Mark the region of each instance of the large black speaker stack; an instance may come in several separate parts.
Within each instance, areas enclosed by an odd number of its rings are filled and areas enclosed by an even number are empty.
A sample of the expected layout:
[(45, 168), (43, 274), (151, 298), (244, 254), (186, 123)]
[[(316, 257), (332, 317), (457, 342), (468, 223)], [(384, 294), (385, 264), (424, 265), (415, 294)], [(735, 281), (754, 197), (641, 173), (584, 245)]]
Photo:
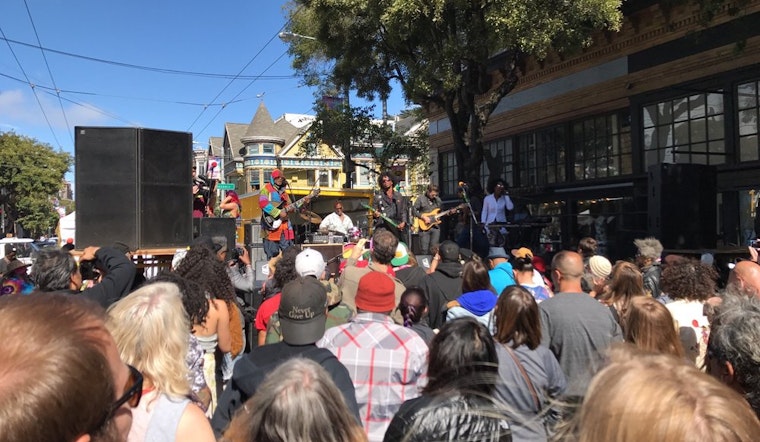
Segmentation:
[(696, 164), (661, 164), (652, 166), (648, 170), (648, 233), (659, 239), (666, 249), (715, 249), (717, 234), (717, 177), (715, 167)]
[(92, 245), (103, 246), (119, 241), (137, 249), (184, 247), (192, 240), (192, 133), (135, 128), (89, 127), (75, 127), (76, 220), (76, 247), (81, 248)]

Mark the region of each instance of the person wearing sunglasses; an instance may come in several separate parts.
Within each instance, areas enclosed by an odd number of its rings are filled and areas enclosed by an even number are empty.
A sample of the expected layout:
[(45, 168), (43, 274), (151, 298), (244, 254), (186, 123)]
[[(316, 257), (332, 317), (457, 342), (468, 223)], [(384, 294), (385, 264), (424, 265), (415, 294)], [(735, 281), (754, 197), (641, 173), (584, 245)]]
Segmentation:
[(88, 299), (57, 294), (37, 292), (26, 296), (5, 296), (0, 299), (0, 408), (0, 438), (4, 441), (18, 441), (113, 442), (126, 440), (132, 424), (132, 408), (137, 407), (141, 400), (143, 378), (140, 372), (122, 361), (113, 338), (106, 328), (104, 310)]
[(141, 389), (141, 400), (132, 413), (133, 423), (129, 433), (129, 441), (184, 442), (211, 442), (215, 440), (210, 424), (203, 411), (190, 400), (191, 389), (185, 357), (188, 350), (187, 332), (190, 328), (190, 322), (183, 306), (179, 289), (174, 283), (159, 282), (146, 285), (114, 304), (109, 310), (106, 325), (112, 333), (122, 359), (142, 372), (144, 377)]

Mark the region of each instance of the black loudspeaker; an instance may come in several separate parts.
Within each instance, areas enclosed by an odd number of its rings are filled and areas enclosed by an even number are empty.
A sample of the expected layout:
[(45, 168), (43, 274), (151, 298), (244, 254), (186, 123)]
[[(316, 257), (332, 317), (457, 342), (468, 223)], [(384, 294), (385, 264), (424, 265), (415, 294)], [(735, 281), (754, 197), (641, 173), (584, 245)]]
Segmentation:
[(75, 127), (76, 221), (76, 244), (78, 248), (108, 245), (118, 241), (137, 249), (185, 247), (192, 239), (192, 172), (192, 134), (188, 133), (135, 128)]
[(648, 170), (648, 233), (659, 239), (666, 249), (711, 249), (716, 247), (717, 227), (717, 177), (715, 167), (695, 164), (661, 164), (652, 166)]
[(235, 219), (229, 218), (193, 218), (192, 220), (193, 232), (193, 238), (197, 238), (199, 236), (203, 236), (211, 238), (219, 236), (224, 236), (227, 240), (228, 251), (236, 246), (236, 223)]

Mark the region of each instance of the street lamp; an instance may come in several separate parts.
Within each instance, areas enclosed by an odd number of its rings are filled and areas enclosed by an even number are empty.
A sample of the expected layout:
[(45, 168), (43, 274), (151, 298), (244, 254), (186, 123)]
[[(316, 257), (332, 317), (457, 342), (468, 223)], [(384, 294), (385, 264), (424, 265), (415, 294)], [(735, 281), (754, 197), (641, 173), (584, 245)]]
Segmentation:
[(304, 39), (316, 41), (317, 38), (296, 33), (283, 31), (278, 34), (278, 36), (283, 42), (288, 43), (296, 39)]
[[(350, 152), (350, 130), (343, 142), (343, 152), (344, 156), (343, 163), (343, 171), (345, 175), (345, 188), (352, 188), (351, 166), (352, 164)], [(278, 33), (278, 36), (283, 42), (288, 43), (296, 39), (303, 39), (317, 41), (316, 37), (285, 31)], [(349, 94), (349, 87), (347, 84), (344, 88), (344, 111), (348, 117), (350, 111)]]

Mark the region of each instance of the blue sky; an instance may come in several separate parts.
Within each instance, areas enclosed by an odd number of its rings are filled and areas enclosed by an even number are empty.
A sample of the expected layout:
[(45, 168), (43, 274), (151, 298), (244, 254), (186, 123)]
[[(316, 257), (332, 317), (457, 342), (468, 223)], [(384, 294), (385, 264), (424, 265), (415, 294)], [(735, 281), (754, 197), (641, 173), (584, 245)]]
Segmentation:
[[(191, 132), (196, 141), (206, 144), (210, 136), (222, 136), (224, 122), (248, 123), (259, 103), (263, 99), (274, 119), (285, 113), (312, 113), (315, 91), (303, 86), (292, 70), (286, 44), (276, 36), (285, 24), (284, 0), (232, 0), (219, 2), (163, 0), (102, 1), (97, 0), (1, 0), (0, 5), (0, 103), (0, 131), (12, 130), (74, 154), (73, 127), (79, 125), (104, 126), (131, 126)], [(121, 66), (116, 63), (187, 72), (220, 74), (245, 77), (236, 79), (166, 73)], [(391, 115), (407, 108), (399, 93), (395, 93), (388, 104)], [(75, 56), (40, 50), (37, 46)], [(36, 96), (26, 79), (35, 85)], [(376, 114), (380, 115), (380, 103), (376, 103)], [(100, 59), (107, 62), (89, 60), (81, 57)], [(351, 104), (361, 104), (354, 96)]]

